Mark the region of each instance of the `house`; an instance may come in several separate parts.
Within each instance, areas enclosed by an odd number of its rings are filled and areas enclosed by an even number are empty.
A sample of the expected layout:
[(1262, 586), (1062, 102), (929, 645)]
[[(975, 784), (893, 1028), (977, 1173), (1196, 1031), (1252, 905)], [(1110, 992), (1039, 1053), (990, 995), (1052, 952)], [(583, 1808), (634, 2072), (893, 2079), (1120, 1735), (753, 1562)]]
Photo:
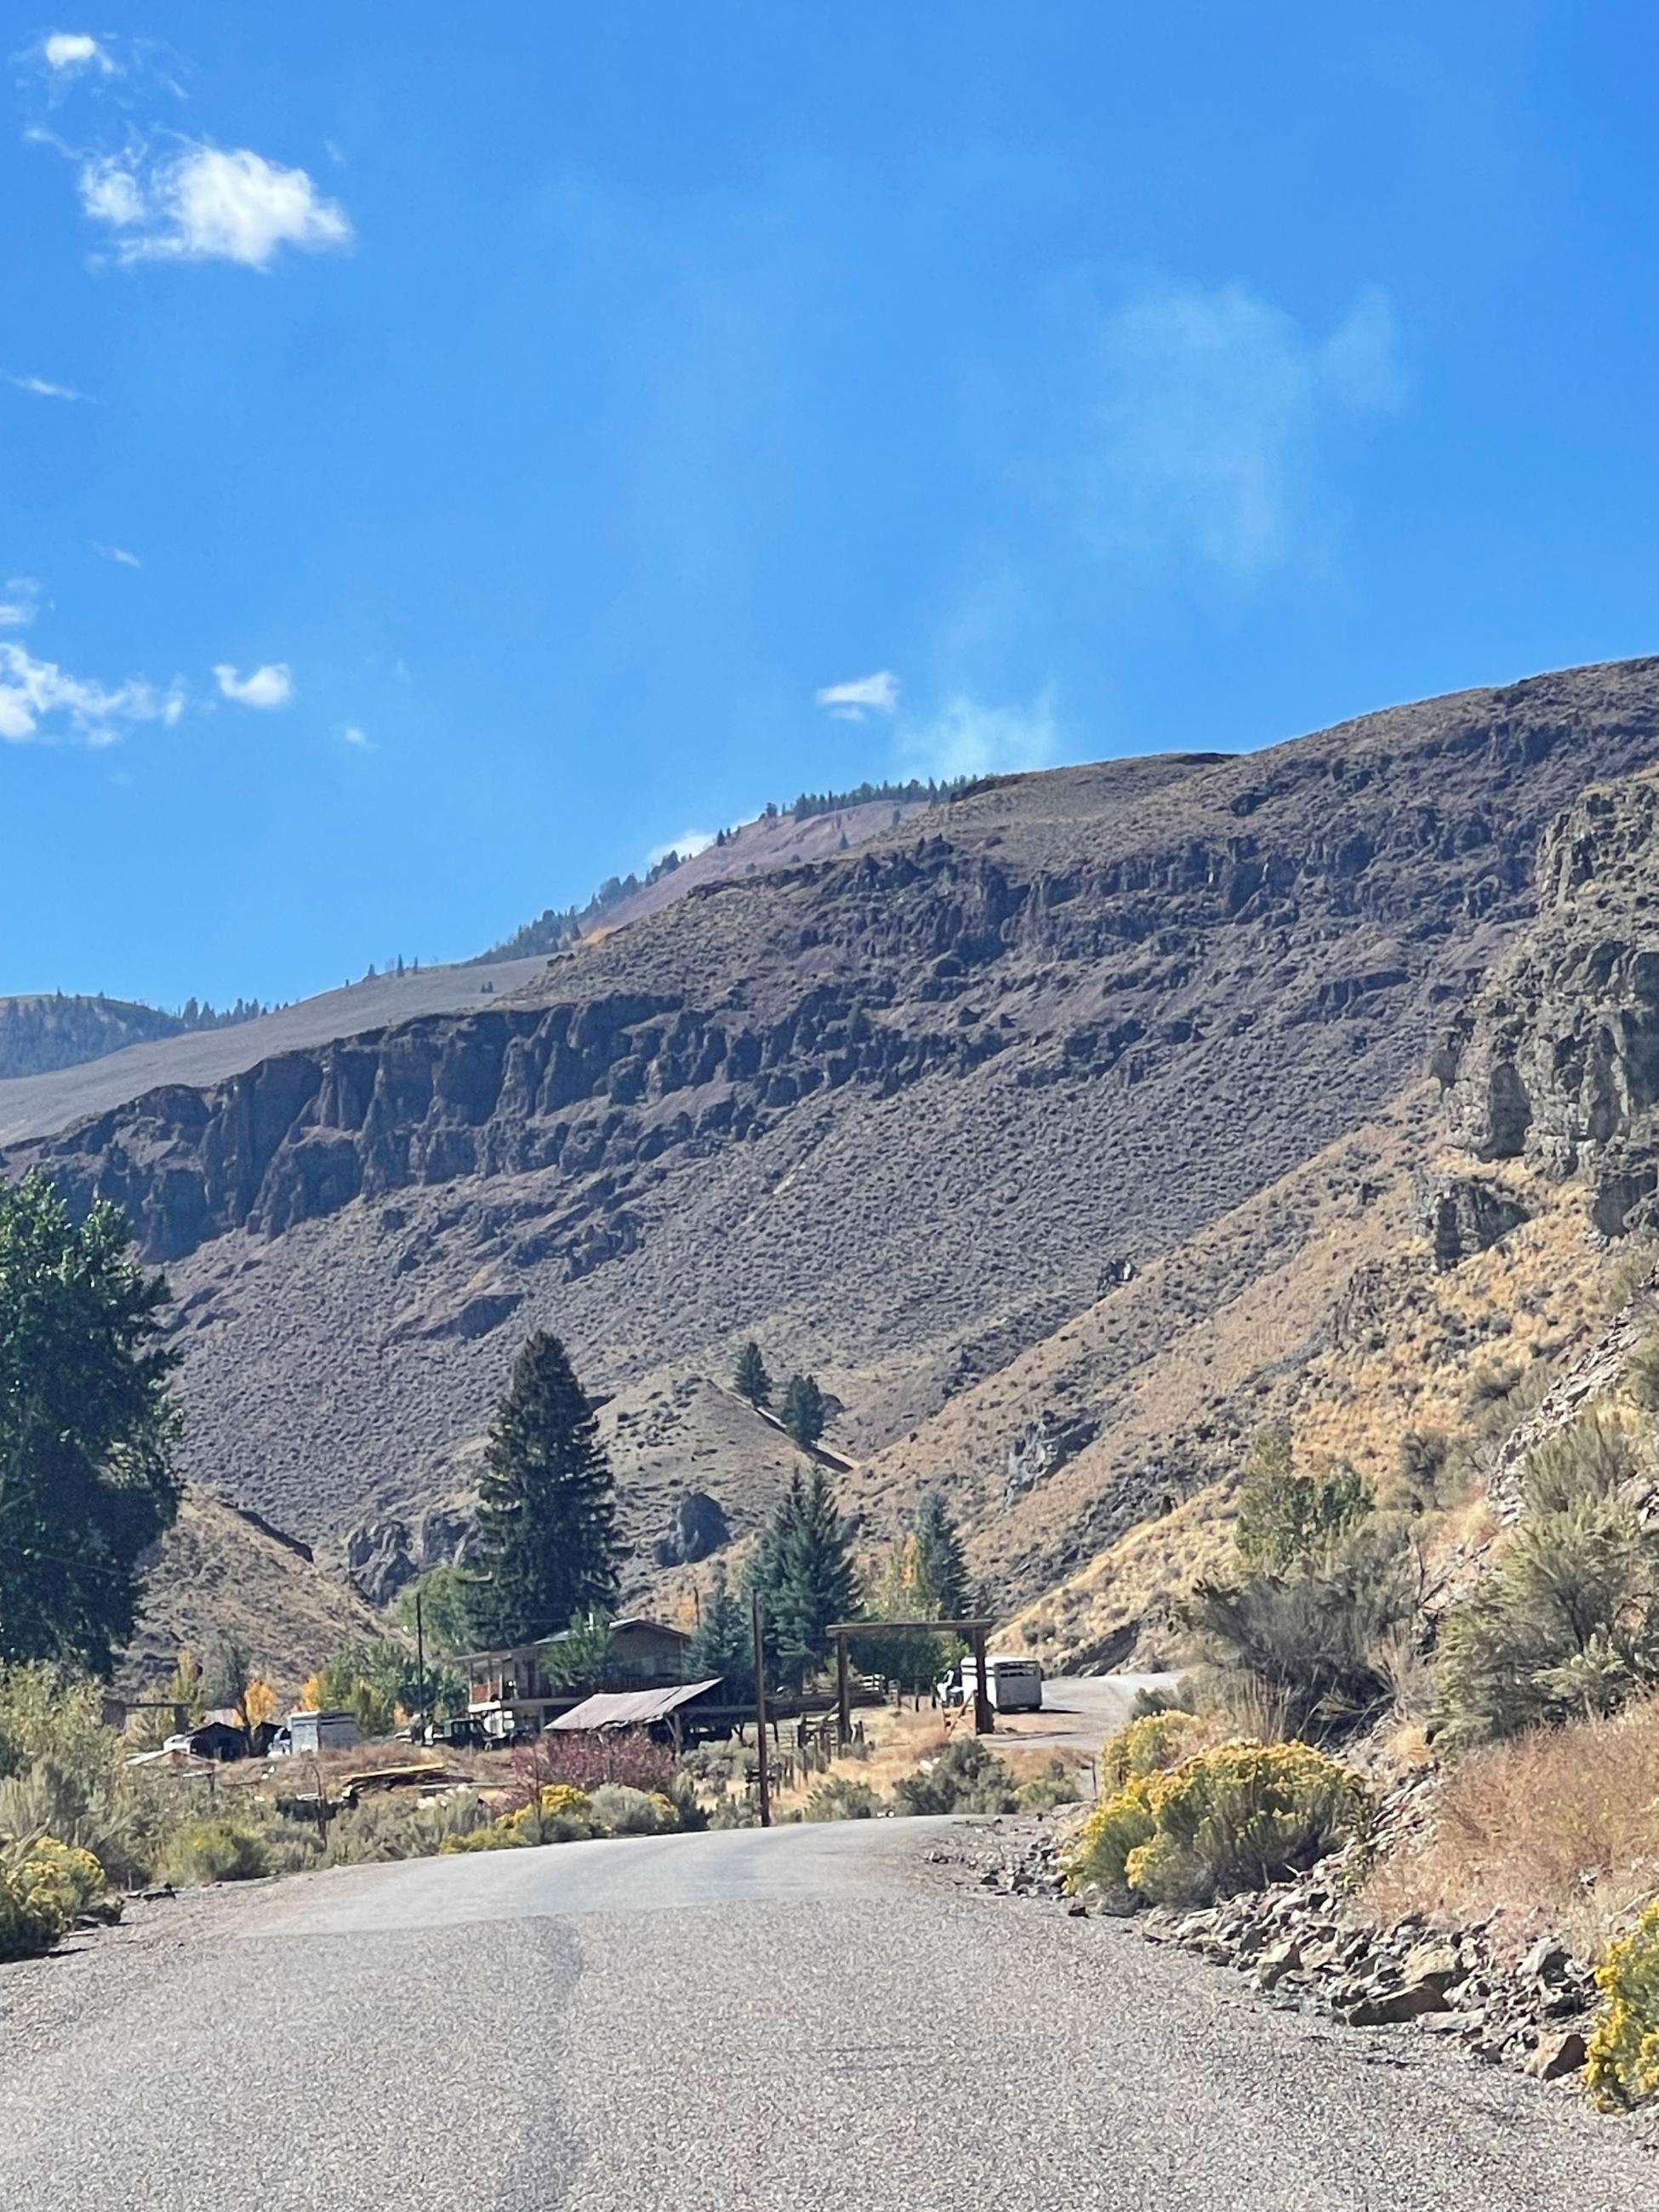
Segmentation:
[(169, 1752), (186, 1753), (197, 1757), (222, 1762), (264, 1754), (276, 1732), (270, 1722), (257, 1723), (250, 1731), (234, 1708), (224, 1708), (206, 1712), (198, 1723), (167, 1738), (164, 1748)]
[(611, 1622), (606, 1655), (594, 1679), (562, 1680), (557, 1654), (573, 1640), (568, 1630), (525, 1645), (468, 1655), (460, 1661), (471, 1683), (469, 1712), (495, 1737), (535, 1732), (593, 1691), (618, 1692), (678, 1687), (684, 1682), (691, 1638), (687, 1632), (642, 1616), (623, 1616)]

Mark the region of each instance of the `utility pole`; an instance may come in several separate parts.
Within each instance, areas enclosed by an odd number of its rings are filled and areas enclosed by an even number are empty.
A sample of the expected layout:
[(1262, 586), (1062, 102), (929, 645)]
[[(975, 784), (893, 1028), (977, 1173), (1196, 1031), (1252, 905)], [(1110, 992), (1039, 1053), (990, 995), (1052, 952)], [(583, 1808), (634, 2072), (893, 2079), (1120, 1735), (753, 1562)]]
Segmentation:
[(758, 1589), (751, 1594), (751, 1624), (756, 1689), (756, 1706), (757, 1729), (759, 1810), (761, 1826), (768, 1829), (771, 1824), (770, 1785), (767, 1728), (763, 1607)]
[[(417, 1698), (421, 1721), (423, 1724), (428, 1718), (427, 1708), (427, 1691), (424, 1659), (422, 1595), (417, 1583), (415, 1591), (415, 1607), (417, 1652)], [(421, 1733), (424, 1737), (424, 1725)]]

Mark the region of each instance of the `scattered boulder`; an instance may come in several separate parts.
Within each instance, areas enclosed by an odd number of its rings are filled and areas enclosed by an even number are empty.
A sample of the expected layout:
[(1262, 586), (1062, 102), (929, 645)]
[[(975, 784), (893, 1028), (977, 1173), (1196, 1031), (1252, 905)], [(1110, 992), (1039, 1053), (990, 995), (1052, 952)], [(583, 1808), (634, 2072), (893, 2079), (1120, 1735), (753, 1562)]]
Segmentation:
[(347, 1575), (368, 1601), (378, 1607), (389, 1603), (405, 1587), (434, 1567), (454, 1564), (464, 1557), (475, 1532), (471, 1516), (458, 1510), (439, 1507), (409, 1520), (389, 1517), (369, 1522), (351, 1533), (346, 1542)]
[(653, 1557), (659, 1566), (672, 1568), (694, 1564), (709, 1556), (729, 1540), (731, 1532), (726, 1512), (718, 1500), (704, 1492), (694, 1491), (684, 1493), (676, 1503), (667, 1529), (653, 1546)]
[(1003, 1502), (1005, 1508), (1048, 1479), (1094, 1439), (1099, 1423), (1087, 1415), (1064, 1416), (1047, 1411), (1017, 1435), (1007, 1449)]
[(1468, 1259), (1488, 1249), (1530, 1217), (1529, 1210), (1515, 1194), (1492, 1179), (1475, 1176), (1425, 1172), (1418, 1176), (1415, 1194), (1417, 1217), (1421, 1231), (1431, 1239), (1434, 1265), (1438, 1272), (1449, 1272)]

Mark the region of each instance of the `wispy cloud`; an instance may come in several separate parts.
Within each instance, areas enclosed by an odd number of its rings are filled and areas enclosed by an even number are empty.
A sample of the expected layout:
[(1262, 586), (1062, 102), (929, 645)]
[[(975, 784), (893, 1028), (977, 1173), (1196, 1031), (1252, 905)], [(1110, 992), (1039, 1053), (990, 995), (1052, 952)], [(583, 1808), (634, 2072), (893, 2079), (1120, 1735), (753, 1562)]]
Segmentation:
[(930, 718), (900, 726), (897, 745), (901, 758), (913, 774), (944, 779), (1027, 771), (1050, 765), (1059, 755), (1059, 738), (1052, 690), (1047, 688), (1029, 703), (992, 706), (966, 694), (952, 696)]
[(1319, 538), (1317, 481), (1321, 442), (1341, 419), (1371, 416), (1398, 407), (1403, 391), (1395, 319), (1385, 293), (1368, 286), (1328, 335), (1320, 337), (1240, 283), (1209, 289), (1170, 284), (1150, 289), (1100, 319), (1097, 337), (1097, 400), (1090, 415), (1083, 470), (1088, 528), (1098, 548), (1138, 564), (1172, 565), (1250, 583), (1299, 559)]
[(142, 569), (143, 564), (139, 557), (126, 548), (92, 540), (92, 549), (96, 555), (109, 562), (137, 570)]
[(40, 611), (41, 591), (39, 584), (33, 578), (19, 577), (9, 580), (0, 590), (0, 628), (15, 629), (27, 626), (35, 619)]
[(176, 151), (161, 152), (139, 143), (120, 155), (96, 155), (82, 161), (78, 181), (82, 206), (88, 217), (117, 234), (116, 255), (125, 264), (155, 260), (224, 260), (264, 269), (285, 246), (305, 251), (338, 250), (351, 243), (350, 221), (339, 204), (321, 194), (305, 169), (276, 164), (248, 149), (229, 149), (187, 140)]
[(54, 663), (33, 657), (16, 643), (0, 641), (0, 742), (71, 742), (101, 747), (118, 742), (134, 725), (155, 722), (173, 726), (185, 710), (185, 692), (178, 682), (164, 690), (137, 678), (112, 686), (72, 675)]
[(671, 852), (677, 853), (683, 861), (706, 849), (714, 842), (715, 833), (698, 829), (689, 829), (651, 849), (647, 859), (647, 867), (653, 866)]
[(893, 716), (897, 711), (901, 689), (898, 678), (890, 671), (883, 670), (862, 678), (823, 687), (815, 693), (816, 702), (840, 719), (863, 721), (873, 712)]
[(40, 398), (68, 402), (86, 402), (88, 396), (74, 387), (32, 375), (9, 375), (4, 380), (17, 390)]
[(286, 663), (262, 665), (243, 678), (233, 664), (216, 664), (213, 672), (222, 696), (256, 709), (269, 710), (288, 706), (295, 696), (295, 687), (290, 669)]
[(343, 725), (340, 734), (343, 742), (353, 748), (362, 750), (372, 750), (375, 749), (364, 730), (356, 724)]
[(110, 54), (94, 36), (87, 33), (54, 32), (46, 36), (40, 50), (40, 58), (51, 70), (60, 73), (71, 73), (92, 68), (105, 75), (117, 74), (117, 65)]

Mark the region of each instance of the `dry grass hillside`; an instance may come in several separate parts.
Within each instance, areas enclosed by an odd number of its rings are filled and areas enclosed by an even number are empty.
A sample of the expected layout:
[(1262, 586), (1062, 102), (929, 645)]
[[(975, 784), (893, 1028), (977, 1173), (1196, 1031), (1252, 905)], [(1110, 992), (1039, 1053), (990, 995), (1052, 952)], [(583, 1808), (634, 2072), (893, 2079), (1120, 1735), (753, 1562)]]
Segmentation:
[(1383, 1385), (1331, 1318), (1356, 1267), (1388, 1273), (1419, 1231), (1413, 1178), (1440, 1139), (1421, 1076), (1433, 1049), (1533, 917), (1540, 837), (1592, 781), (1659, 763), (1659, 664), (1638, 661), (1399, 708), (1240, 759), (1194, 753), (996, 780), (847, 853), (701, 888), (535, 970), (514, 995), (290, 1050), (198, 1086), (175, 1083), (12, 1151), (7, 1167), (46, 1166), (77, 1200), (118, 1199), (175, 1282), (193, 1475), (343, 1560), (367, 1527), (407, 1526), (465, 1492), (489, 1413), (527, 1328), (554, 1328), (611, 1407), (641, 1588), (680, 1494), (708, 1490), (739, 1537), (787, 1465), (700, 1390), (753, 1334), (776, 1374), (813, 1370), (846, 1407), (826, 1441), (859, 1466), (845, 1486), (874, 1540), (933, 1482), (957, 1498), (980, 1567), (1010, 1607), (1055, 1589), (1056, 1650), (1107, 1651), (1116, 1632), (1078, 1579), (1146, 1517), (1201, 1546), (1209, 1497), (1256, 1420), (1306, 1400), (1340, 1443)]

